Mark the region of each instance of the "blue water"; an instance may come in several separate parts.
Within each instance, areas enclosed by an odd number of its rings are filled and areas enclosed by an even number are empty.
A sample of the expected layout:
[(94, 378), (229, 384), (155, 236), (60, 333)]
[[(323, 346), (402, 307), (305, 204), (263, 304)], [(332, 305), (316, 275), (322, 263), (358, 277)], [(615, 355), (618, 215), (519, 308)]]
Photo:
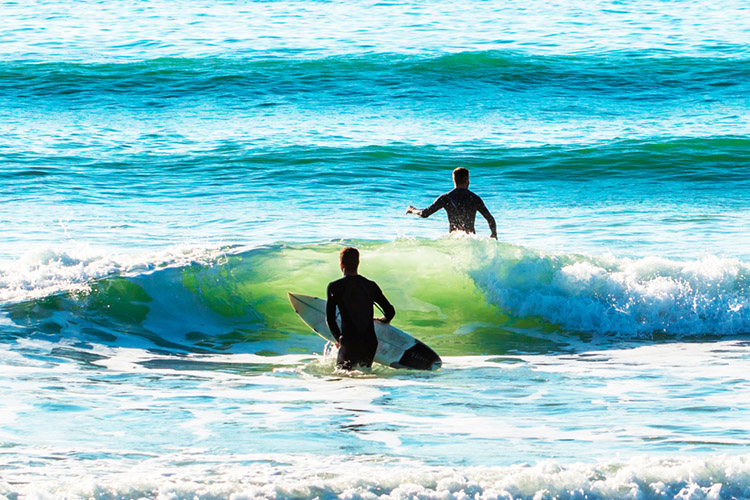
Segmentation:
[[(741, 1), (523, 2), (237, 1), (0, 2), (0, 478), (0, 500), (65, 498), (578, 499), (588, 498), (689, 499), (750, 498), (750, 343), (750, 9)], [(334, 371), (335, 352), (301, 322), (285, 298), (288, 290), (321, 296), (327, 283), (340, 275), (336, 254), (346, 244), (361, 248), (363, 275), (377, 281), (398, 311), (393, 323), (431, 345), (445, 361), (440, 371), (427, 373), (382, 367), (346, 376)], [(452, 187), (450, 173), (458, 165), (471, 169), (471, 187), (497, 218), (499, 241), (491, 240), (483, 218), (477, 220), (478, 236), (448, 235), (444, 212), (423, 220), (404, 214), (406, 205), (424, 206)]]

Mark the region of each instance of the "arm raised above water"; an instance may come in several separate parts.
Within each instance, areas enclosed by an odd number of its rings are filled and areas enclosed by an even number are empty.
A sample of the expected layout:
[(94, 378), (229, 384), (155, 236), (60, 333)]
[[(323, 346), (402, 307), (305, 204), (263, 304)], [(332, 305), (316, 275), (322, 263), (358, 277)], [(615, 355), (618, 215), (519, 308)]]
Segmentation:
[(416, 208), (412, 206), (408, 206), (406, 210), (406, 214), (412, 213), (424, 218), (428, 217), (437, 211), (445, 207), (447, 200), (447, 195), (443, 194), (436, 198), (434, 202), (430, 206), (426, 208), (421, 210)]

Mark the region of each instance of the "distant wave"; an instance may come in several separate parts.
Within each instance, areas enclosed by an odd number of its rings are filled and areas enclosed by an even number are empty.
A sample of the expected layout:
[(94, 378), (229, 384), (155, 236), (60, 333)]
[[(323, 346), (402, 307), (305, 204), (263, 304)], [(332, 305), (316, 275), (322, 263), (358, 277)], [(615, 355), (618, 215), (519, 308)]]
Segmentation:
[[(224, 142), (218, 145), (208, 143), (199, 151), (181, 151), (155, 158), (149, 151), (140, 152), (104, 150), (96, 157), (72, 157), (63, 152), (15, 151), (12, 146), (0, 151), (0, 159), (4, 164), (0, 178), (8, 183), (0, 188), (18, 195), (24, 191), (13, 187), (29, 184), (40, 190), (39, 178), (54, 177), (54, 188), (70, 184), (85, 190), (89, 183), (118, 183), (111, 175), (115, 171), (122, 185), (131, 191), (141, 185), (149, 187), (140, 196), (162, 193), (172, 185), (162, 179), (191, 178), (202, 189), (201, 183), (215, 183), (217, 178), (239, 186), (245, 183), (256, 184), (259, 177), (282, 188), (292, 179), (295, 183), (312, 181), (338, 183), (349, 176), (352, 169), (360, 169), (369, 176), (386, 175), (391, 179), (408, 178), (416, 172), (444, 171), (460, 164), (470, 169), (483, 169), (482, 175), (520, 181), (572, 182), (611, 178), (641, 179), (654, 181), (725, 182), (735, 191), (750, 182), (750, 136), (676, 137), (665, 136), (641, 140), (618, 140), (597, 144), (545, 145), (529, 147), (483, 146), (471, 143), (446, 146), (397, 144), (378, 146), (341, 147), (288, 145), (281, 147), (248, 145), (244, 142)], [(332, 163), (345, 164), (348, 168), (343, 171), (329, 168)], [(181, 183), (179, 190), (191, 189), (191, 183)], [(79, 168), (70, 170), (68, 163), (75, 163)], [(118, 196), (116, 190), (106, 196)]]
[(569, 105), (578, 105), (579, 99), (637, 103), (641, 102), (680, 101), (687, 97), (705, 99), (742, 99), (747, 93), (750, 80), (750, 60), (718, 57), (690, 57), (666, 54), (608, 53), (600, 56), (538, 55), (498, 51), (473, 51), (459, 53), (422, 56), (384, 53), (324, 57), (316, 59), (263, 57), (233, 58), (165, 58), (123, 63), (81, 63), (59, 62), (31, 63), (11, 60), (0, 63), (0, 89), (5, 99), (42, 98), (73, 102), (94, 99), (104, 102), (114, 96), (165, 101), (172, 99), (239, 99), (255, 106), (274, 106), (316, 96), (320, 99), (360, 103), (396, 99), (427, 101), (479, 97), (491, 104), (499, 94), (545, 96), (553, 100), (565, 96), (576, 98)]
[[(461, 353), (486, 352), (487, 330), (494, 331), (492, 345), (520, 340), (509, 333), (520, 319), (534, 320), (525, 326), (543, 337), (550, 333), (583, 332), (624, 339), (671, 337), (727, 336), (750, 333), (750, 263), (711, 255), (697, 260), (677, 261), (656, 256), (636, 259), (607, 256), (558, 255), (474, 238), (448, 238), (436, 241), (357, 242), (365, 250), (362, 273), (378, 281), (399, 310), (395, 323), (438, 348), (456, 349), (448, 339), (462, 335)], [(176, 252), (169, 258), (160, 253), (140, 258), (113, 256), (106, 258), (48, 253), (31, 255), (0, 274), (1, 291), (7, 303), (3, 308), (13, 322), (31, 332), (42, 331), (64, 336), (71, 329), (116, 343), (124, 333), (160, 346), (195, 351), (222, 350), (244, 344), (246, 350), (284, 353), (295, 347), (311, 353), (321, 348), (323, 342), (309, 332), (292, 311), (285, 296), (289, 290), (321, 296), (328, 281), (337, 277), (336, 255), (340, 244), (323, 244), (270, 246), (244, 250)]]

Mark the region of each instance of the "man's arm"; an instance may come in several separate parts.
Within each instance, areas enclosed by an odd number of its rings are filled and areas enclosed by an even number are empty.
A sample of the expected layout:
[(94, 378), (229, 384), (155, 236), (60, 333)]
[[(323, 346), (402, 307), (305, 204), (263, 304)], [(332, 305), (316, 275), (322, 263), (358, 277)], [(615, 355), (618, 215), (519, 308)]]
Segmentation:
[(481, 205), (478, 210), (486, 220), (491, 230), (491, 238), (497, 239), (496, 221), (489, 211), (486, 207), (483, 201), (480, 200)]
[(445, 206), (447, 198), (447, 195), (441, 195), (428, 207), (424, 209), (420, 210), (412, 206), (407, 207), (406, 212), (407, 214), (412, 213), (424, 218), (428, 217)]
[(328, 327), (337, 343), (338, 343), (341, 335), (341, 332), (336, 321), (336, 313), (337, 303), (330, 283), (327, 289), (326, 316), (326, 319)]
[(381, 289), (376, 285), (376, 292), (375, 296), (373, 300), (382, 310), (385, 316), (381, 318), (374, 318), (378, 321), (382, 323), (388, 323), (392, 320), (395, 315), (395, 309), (392, 305), (383, 294)]

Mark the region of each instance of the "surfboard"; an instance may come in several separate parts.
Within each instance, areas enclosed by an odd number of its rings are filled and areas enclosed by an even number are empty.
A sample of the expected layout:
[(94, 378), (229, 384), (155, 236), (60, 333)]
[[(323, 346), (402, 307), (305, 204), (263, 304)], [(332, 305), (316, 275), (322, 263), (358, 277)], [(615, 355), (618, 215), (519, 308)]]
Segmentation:
[[(435, 351), (425, 344), (407, 333), (388, 324), (374, 322), (375, 332), (378, 339), (378, 345), (375, 357), (375, 361), (381, 364), (395, 368), (404, 368), (422, 370), (435, 370), (441, 367), (442, 361)], [(310, 328), (321, 337), (330, 342), (336, 342), (326, 323), (326, 301), (320, 298), (300, 294), (288, 293), (289, 299), (295, 311)], [(341, 324), (340, 318), (337, 313), (337, 322)]]

